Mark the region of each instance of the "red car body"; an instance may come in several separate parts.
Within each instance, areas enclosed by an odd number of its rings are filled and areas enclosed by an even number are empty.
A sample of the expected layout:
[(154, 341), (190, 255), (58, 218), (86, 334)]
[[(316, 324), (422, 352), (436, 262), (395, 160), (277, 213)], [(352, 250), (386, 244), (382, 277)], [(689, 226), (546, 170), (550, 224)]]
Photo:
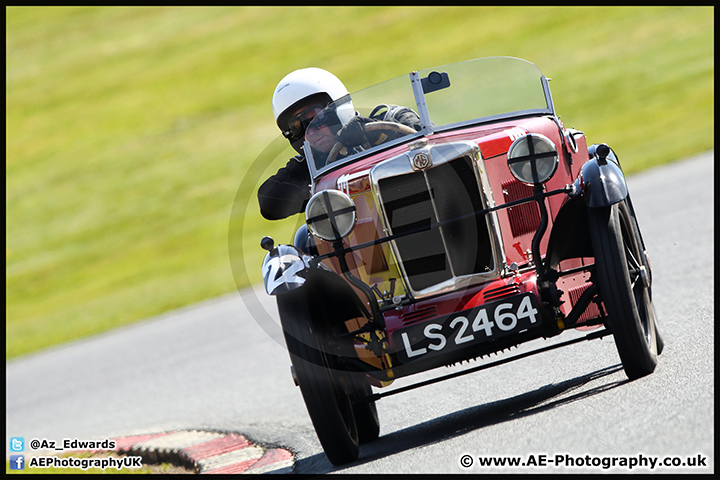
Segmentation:
[(531, 63), (512, 58), (489, 58), (417, 72), (381, 85), (378, 98), (363, 91), (343, 101), (368, 112), (375, 100), (409, 100), (401, 86), (410, 85), (423, 129), (410, 131), (381, 120), (366, 134), (376, 140), (343, 157), (316, 151), (308, 141), (305, 145), (314, 193), (306, 210), (308, 230), (299, 231), (294, 245), (277, 245), (265, 239), (266, 256), (263, 272), (268, 293), (276, 296), (295, 376), (324, 449), (334, 464), (356, 459), (358, 444), (376, 438), (379, 430), (374, 402), (384, 395), (372, 392), (370, 385), (381, 388), (400, 377), (498, 352), (534, 339), (556, 336), (568, 329), (592, 330), (589, 339), (613, 333), (626, 372), (631, 379), (651, 373), (663, 346), (652, 305), (650, 264), (617, 155), (605, 144), (588, 145), (583, 132), (565, 128), (555, 112), (546, 78)]

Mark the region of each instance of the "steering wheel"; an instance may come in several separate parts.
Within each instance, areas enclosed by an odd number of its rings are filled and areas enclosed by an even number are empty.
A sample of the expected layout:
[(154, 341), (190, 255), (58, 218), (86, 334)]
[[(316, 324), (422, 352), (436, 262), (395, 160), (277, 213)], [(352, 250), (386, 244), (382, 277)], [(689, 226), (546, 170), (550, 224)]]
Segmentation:
[[(383, 121), (377, 121), (364, 124), (363, 127), (365, 133), (378, 132), (384, 131), (401, 133), (406, 135), (417, 133), (415, 129), (399, 123)], [(326, 160), (326, 165), (336, 161), (340, 151), (344, 146), (339, 140), (331, 149)]]

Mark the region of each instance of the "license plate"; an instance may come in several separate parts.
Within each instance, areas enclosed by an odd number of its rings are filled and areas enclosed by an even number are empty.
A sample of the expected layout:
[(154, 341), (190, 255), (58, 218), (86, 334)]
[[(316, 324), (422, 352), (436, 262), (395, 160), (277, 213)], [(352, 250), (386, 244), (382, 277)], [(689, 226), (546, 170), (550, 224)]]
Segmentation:
[(540, 324), (540, 318), (534, 296), (530, 294), (523, 294), (452, 314), (429, 323), (425, 323), (405, 328), (394, 333), (394, 338), (400, 360), (404, 363), (429, 355), (449, 352), (525, 330)]

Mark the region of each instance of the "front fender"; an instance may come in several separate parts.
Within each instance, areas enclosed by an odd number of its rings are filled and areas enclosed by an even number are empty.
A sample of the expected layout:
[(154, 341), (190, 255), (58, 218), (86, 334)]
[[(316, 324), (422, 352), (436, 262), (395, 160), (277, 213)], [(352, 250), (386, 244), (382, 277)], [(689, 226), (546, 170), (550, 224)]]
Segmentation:
[(269, 295), (280, 295), (296, 289), (302, 287), (306, 280), (303, 274), (310, 269), (310, 257), (302, 253), (297, 247), (290, 245), (279, 245), (268, 252), (263, 260), (262, 269), (263, 278), (266, 291)]
[(581, 191), (586, 205), (591, 208), (608, 206), (623, 201), (628, 195), (627, 183), (616, 156), (610, 148), (609, 153), (605, 159), (600, 159), (596, 153), (598, 145), (592, 145), (587, 149), (592, 158), (582, 166), (579, 176), (574, 182), (577, 189)]

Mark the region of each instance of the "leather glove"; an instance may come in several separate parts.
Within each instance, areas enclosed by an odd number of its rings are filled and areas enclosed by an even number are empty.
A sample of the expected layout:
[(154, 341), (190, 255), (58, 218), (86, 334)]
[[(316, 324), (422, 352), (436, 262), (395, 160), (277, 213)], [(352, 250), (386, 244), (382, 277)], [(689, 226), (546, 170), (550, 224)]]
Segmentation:
[(364, 125), (374, 120), (356, 115), (337, 133), (337, 138), (340, 143), (347, 147), (353, 147), (361, 145), (368, 149), (370, 145), (368, 139), (364, 131)]

